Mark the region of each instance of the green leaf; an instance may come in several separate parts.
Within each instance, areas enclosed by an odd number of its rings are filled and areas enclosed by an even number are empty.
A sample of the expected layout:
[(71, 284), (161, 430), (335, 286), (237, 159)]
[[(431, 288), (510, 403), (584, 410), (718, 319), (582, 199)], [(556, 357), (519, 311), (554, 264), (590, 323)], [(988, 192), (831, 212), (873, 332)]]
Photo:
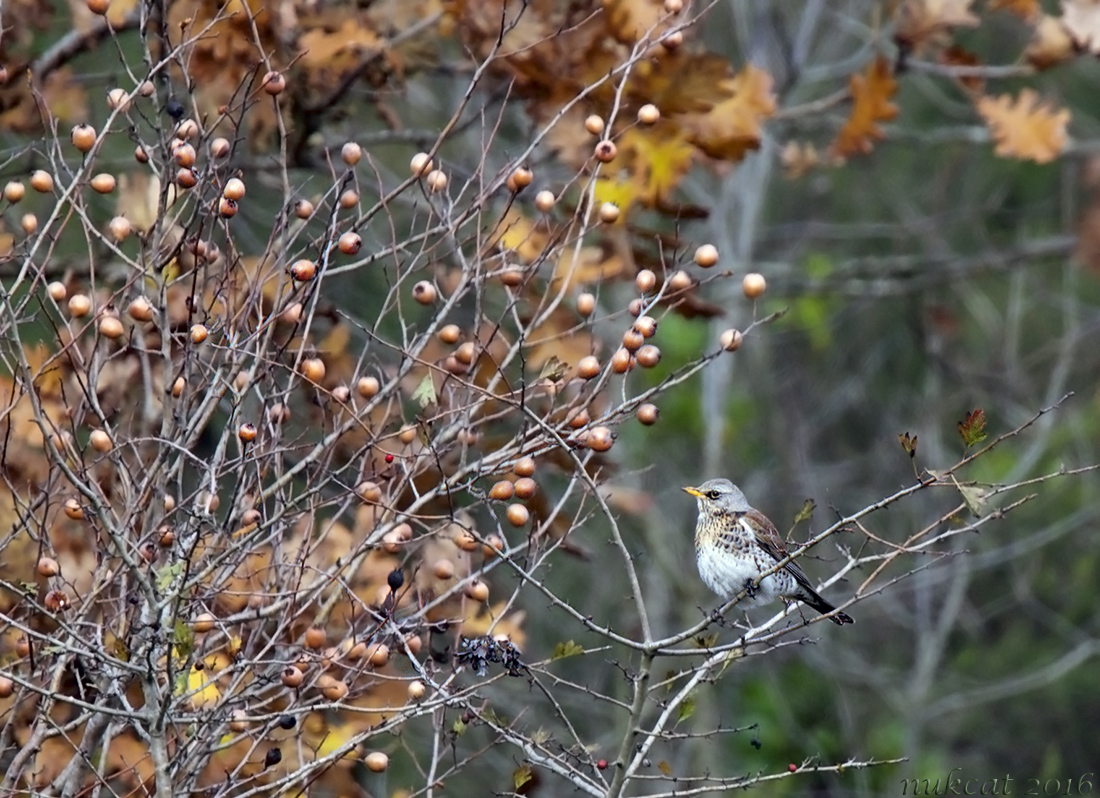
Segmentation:
[(183, 563), (180, 561), (173, 564), (165, 566), (158, 570), (156, 583), (158, 590), (165, 591), (179, 575), (182, 571)]
[(513, 779), (515, 790), (517, 791), (530, 781), (533, 777), (533, 773), (528, 765), (522, 765), (513, 772)]
[(455, 735), (460, 736), (464, 734), (467, 728), (467, 724), (466, 724), (460, 719), (456, 719), (452, 727), (452, 731)]
[(678, 723), (688, 719), (694, 714), (696, 707), (695, 699), (690, 695), (684, 699), (679, 708), (677, 722)]
[(899, 442), (905, 451), (909, 454), (910, 458), (915, 457), (917, 446), (918, 436), (914, 435), (912, 436), (907, 432), (898, 435)]
[(797, 524), (811, 519), (816, 506), (816, 504), (813, 499), (807, 499), (793, 521)]
[(696, 646), (700, 648), (712, 648), (718, 639), (718, 633), (707, 635), (699, 635), (693, 638), (693, 641)]
[(966, 505), (973, 515), (977, 517), (981, 516), (987, 500), (987, 492), (979, 487), (958, 485), (958, 488)]
[(194, 636), (193, 631), (190, 626), (182, 621), (177, 619), (174, 628), (174, 645), (180, 657), (185, 660), (190, 656), (194, 649)]
[(986, 421), (983, 409), (978, 408), (968, 413), (957, 425), (958, 431), (964, 443), (968, 448), (980, 442), (986, 438)]
[(661, 771), (661, 772), (667, 776), (672, 776), (672, 771), (671, 766), (665, 761), (663, 760), (658, 763), (658, 767)]
[(551, 355), (543, 365), (538, 379), (546, 379), (556, 383), (561, 381), (568, 369), (566, 365), (557, 356)]
[(422, 409), (436, 402), (436, 395), (433, 380), (431, 374), (427, 374), (421, 381), (415, 390), (412, 398), (419, 406)]
[(552, 660), (557, 660), (582, 654), (585, 649), (571, 639), (565, 642), (560, 642), (556, 645), (552, 656)]

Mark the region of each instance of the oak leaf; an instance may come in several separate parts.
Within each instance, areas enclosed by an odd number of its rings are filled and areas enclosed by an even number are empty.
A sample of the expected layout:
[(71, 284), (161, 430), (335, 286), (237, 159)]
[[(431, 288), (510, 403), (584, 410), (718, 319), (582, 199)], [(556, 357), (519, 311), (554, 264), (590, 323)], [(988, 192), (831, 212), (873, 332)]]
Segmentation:
[(1032, 37), (1025, 51), (1025, 57), (1031, 65), (1040, 70), (1049, 68), (1057, 64), (1074, 58), (1076, 54), (1073, 40), (1060, 19), (1052, 16), (1043, 16), (1034, 27)]
[(852, 110), (832, 147), (834, 154), (844, 157), (851, 155), (866, 154), (872, 150), (874, 140), (882, 140), (885, 134), (878, 123), (895, 119), (898, 114), (898, 107), (889, 100), (897, 93), (897, 83), (893, 76), (890, 66), (884, 57), (880, 56), (869, 64), (864, 73), (852, 75), (850, 79), (850, 91), (853, 98)]
[(1100, 56), (1100, 0), (1063, 0), (1062, 5), (1063, 10), (1062, 23), (1072, 38), (1076, 46), (1093, 54)]
[(662, 19), (667, 18), (668, 14), (664, 9), (661, 0), (603, 0), (602, 4), (608, 30), (618, 41), (631, 45), (648, 36), (651, 40), (655, 40), (660, 32), (667, 25), (662, 25)]
[(689, 141), (711, 158), (739, 162), (748, 151), (759, 149), (763, 122), (776, 112), (776, 100), (772, 88), (773, 80), (770, 74), (752, 65), (747, 65), (735, 77), (723, 81), (718, 89), (728, 93), (729, 97), (717, 104), (709, 111), (703, 114), (685, 115), (683, 122)]
[(1037, 18), (1042, 12), (1039, 0), (990, 0), (989, 5), (989, 10), (1002, 10), (1016, 15), (1024, 19), (1029, 20)]
[(1067, 109), (1059, 109), (1044, 101), (1033, 89), (1023, 89), (1017, 100), (1006, 94), (995, 98), (986, 96), (978, 100), (977, 109), (986, 122), (996, 143), (995, 152), (998, 156), (1011, 157), (1043, 163), (1051, 162), (1062, 152), (1067, 140), (1066, 127), (1072, 116)]
[(943, 44), (948, 37), (952, 28), (959, 27), (975, 27), (979, 22), (979, 18), (970, 11), (973, 0), (905, 0), (896, 13), (895, 41), (914, 51), (919, 51), (929, 44)]

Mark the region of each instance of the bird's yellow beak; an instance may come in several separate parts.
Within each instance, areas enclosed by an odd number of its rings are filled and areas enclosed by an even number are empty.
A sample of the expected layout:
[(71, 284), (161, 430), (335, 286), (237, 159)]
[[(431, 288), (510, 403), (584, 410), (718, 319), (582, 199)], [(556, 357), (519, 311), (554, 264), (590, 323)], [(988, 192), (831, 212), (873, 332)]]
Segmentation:
[(705, 495), (694, 487), (683, 487), (682, 490), (697, 498), (701, 498)]

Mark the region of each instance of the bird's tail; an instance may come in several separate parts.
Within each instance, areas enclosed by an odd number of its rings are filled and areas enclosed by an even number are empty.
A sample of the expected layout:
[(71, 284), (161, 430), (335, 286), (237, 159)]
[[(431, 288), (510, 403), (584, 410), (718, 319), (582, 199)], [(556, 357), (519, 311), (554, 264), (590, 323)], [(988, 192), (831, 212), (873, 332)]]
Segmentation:
[[(814, 591), (803, 588), (794, 598), (803, 602), (808, 606), (823, 614), (827, 614), (834, 611), (836, 608)], [(850, 616), (843, 612), (837, 612), (833, 615), (829, 616), (829, 620), (839, 625), (843, 625), (846, 623), (854, 623), (854, 619)]]

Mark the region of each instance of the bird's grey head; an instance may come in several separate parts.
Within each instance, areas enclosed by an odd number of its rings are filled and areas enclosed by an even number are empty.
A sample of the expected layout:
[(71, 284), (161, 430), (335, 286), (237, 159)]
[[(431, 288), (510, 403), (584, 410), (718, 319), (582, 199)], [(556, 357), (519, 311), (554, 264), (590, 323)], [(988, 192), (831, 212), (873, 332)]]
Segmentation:
[(716, 511), (730, 514), (734, 513), (747, 512), (751, 508), (741, 490), (731, 483), (728, 479), (721, 478), (710, 480), (697, 487), (686, 487), (682, 489), (696, 497), (699, 504), (700, 510)]

